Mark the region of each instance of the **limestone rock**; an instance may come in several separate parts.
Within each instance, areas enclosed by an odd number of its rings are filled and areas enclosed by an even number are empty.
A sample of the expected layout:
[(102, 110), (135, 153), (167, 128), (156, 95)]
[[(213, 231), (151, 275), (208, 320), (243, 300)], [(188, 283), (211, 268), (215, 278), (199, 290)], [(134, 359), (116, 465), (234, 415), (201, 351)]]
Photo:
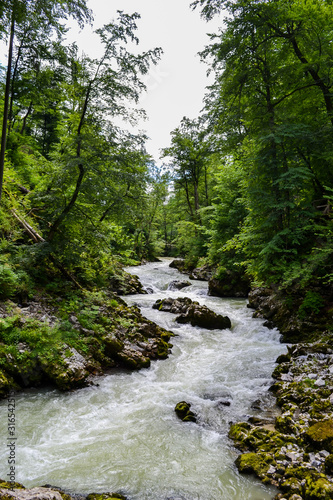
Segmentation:
[(16, 500), (64, 500), (59, 491), (53, 490), (49, 488), (39, 487), (29, 489), (6, 489), (0, 488), (0, 498), (3, 498), (7, 500), (11, 499)]

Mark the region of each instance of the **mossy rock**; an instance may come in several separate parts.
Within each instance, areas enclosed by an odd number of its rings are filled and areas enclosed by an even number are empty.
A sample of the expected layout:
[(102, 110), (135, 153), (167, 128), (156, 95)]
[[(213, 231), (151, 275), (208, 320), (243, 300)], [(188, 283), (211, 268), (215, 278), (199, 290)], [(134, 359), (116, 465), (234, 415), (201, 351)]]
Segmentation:
[(321, 450), (325, 449), (331, 452), (333, 451), (333, 421), (332, 419), (324, 421), (318, 422), (311, 426), (306, 432), (304, 437), (307, 442), (315, 449)]
[(191, 406), (192, 405), (184, 401), (182, 401), (177, 404), (175, 408), (175, 411), (179, 419), (180, 419), (185, 422), (196, 422), (196, 415), (190, 410)]
[(14, 488), (19, 489), (25, 489), (25, 487), (20, 483), (16, 482), (12, 483), (13, 482), (8, 482), (2, 479), (0, 479), (0, 488), (3, 489), (10, 489)]
[(272, 377), (275, 379), (279, 379), (281, 374), (283, 374), (288, 373), (288, 372), (290, 368), (290, 364), (288, 363), (280, 363), (274, 370), (272, 374)]
[(124, 348), (124, 343), (118, 339), (115, 335), (111, 334), (108, 334), (102, 338), (102, 343), (104, 346), (104, 351), (106, 355), (106, 356), (111, 357), (111, 359)]
[(264, 479), (270, 466), (274, 461), (273, 457), (267, 453), (245, 453), (238, 456), (235, 463), (240, 473), (256, 474), (260, 479)]
[(12, 389), (13, 390), (20, 390), (20, 385), (16, 384), (12, 377), (0, 370), (0, 398), (6, 397)]
[(333, 499), (333, 484), (328, 481), (325, 477), (321, 477), (315, 481), (309, 480), (309, 478), (306, 482), (305, 497), (306, 500), (317, 500), (319, 499), (324, 500), (328, 500)]
[(331, 475), (333, 475), (333, 454), (331, 454), (325, 459), (325, 463), (324, 465), (326, 474)]
[(290, 415), (282, 415), (275, 418), (275, 425), (276, 429), (282, 433), (287, 434), (296, 434), (297, 430), (297, 427), (295, 423)]
[(302, 486), (300, 481), (294, 477), (290, 477), (292, 478), (287, 478), (280, 486), (281, 490), (286, 493), (298, 494), (302, 494)]
[(138, 370), (144, 368), (148, 368), (151, 363), (150, 359), (139, 352), (130, 349), (126, 349), (126, 351), (120, 352), (117, 354), (117, 358), (121, 363), (123, 365), (127, 368), (131, 370)]

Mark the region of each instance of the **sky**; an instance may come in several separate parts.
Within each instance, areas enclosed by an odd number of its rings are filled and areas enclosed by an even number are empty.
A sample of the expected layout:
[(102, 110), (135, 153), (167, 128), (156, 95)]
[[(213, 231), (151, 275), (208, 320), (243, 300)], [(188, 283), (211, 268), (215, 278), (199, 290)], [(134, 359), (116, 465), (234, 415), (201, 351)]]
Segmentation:
[[(207, 33), (216, 33), (223, 20), (216, 18), (208, 23), (201, 18), (199, 10), (192, 11), (189, 6), (192, 0), (88, 0), (88, 5), (94, 13), (94, 29), (101, 27), (116, 17), (117, 9), (129, 14), (137, 12), (141, 15), (141, 19), (137, 21), (138, 26), (137, 35), (140, 40), (139, 48), (143, 51), (157, 47), (161, 47), (164, 52), (158, 66), (153, 66), (145, 81), (148, 89), (147, 93), (142, 96), (140, 103), (147, 113), (148, 121), (139, 122), (138, 129), (146, 132), (150, 139), (147, 143), (147, 149), (157, 162), (160, 155), (160, 149), (170, 145), (170, 132), (178, 126), (183, 117), (196, 118), (203, 106), (203, 99), (205, 92), (205, 88), (211, 81), (207, 79), (207, 65), (201, 62), (197, 53), (202, 50), (210, 42)], [(81, 32), (73, 27), (68, 35), (69, 41), (76, 40), (80, 49), (85, 53), (93, 57), (99, 55), (99, 39), (90, 28), (86, 28)]]

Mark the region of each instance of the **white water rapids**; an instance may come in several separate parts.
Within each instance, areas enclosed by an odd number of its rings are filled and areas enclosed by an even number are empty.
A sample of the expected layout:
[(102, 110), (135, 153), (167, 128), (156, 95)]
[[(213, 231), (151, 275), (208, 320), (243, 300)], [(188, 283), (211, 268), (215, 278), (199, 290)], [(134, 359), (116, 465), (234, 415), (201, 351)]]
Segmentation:
[[(72, 492), (83, 493), (116, 491), (128, 496), (129, 500), (270, 500), (276, 492), (252, 477), (240, 475), (233, 463), (238, 454), (227, 436), (230, 421), (239, 421), (257, 413), (250, 405), (260, 398), (262, 408), (269, 407), (271, 402), (267, 389), (273, 381), (270, 377), (277, 356), (286, 351), (286, 347), (279, 343), (279, 332), (265, 328), (261, 319), (252, 319), (252, 311), (246, 308), (246, 300), (226, 299), (207, 296), (207, 282), (192, 281), (192, 285), (180, 291), (167, 291), (168, 284), (174, 279), (183, 280), (188, 278), (168, 266), (170, 260), (164, 259), (159, 263), (152, 263), (129, 269), (133, 274), (137, 274), (144, 285), (150, 287), (155, 293), (125, 297), (128, 304), (138, 304), (143, 315), (177, 334), (171, 341), (173, 345), (172, 353), (167, 360), (153, 361), (150, 368), (135, 372), (124, 371), (111, 373), (95, 380), (100, 386), (93, 386), (70, 393), (61, 393), (56, 390), (30, 390), (16, 395), (16, 480), (28, 487), (52, 484)], [(187, 296), (230, 318), (232, 322), (231, 330), (207, 330), (175, 323), (175, 315), (151, 309), (157, 298), (169, 297)], [(0, 434), (2, 443), (0, 451), (0, 477), (5, 479), (8, 472), (7, 429), (7, 403), (5, 399), (1, 404)], [(181, 422), (174, 412), (175, 405), (182, 400), (192, 403), (191, 409), (198, 414), (198, 423)]]

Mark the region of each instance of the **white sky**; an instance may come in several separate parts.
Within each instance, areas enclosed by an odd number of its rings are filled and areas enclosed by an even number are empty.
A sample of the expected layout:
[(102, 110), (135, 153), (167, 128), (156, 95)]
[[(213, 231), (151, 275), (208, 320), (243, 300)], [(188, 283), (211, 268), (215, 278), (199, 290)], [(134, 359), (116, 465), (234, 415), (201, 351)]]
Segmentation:
[[(170, 132), (179, 125), (181, 119), (185, 116), (196, 118), (203, 106), (202, 100), (209, 81), (206, 76), (207, 66), (200, 62), (200, 58), (197, 54), (209, 43), (209, 38), (206, 33), (217, 32), (222, 23), (221, 19), (215, 19), (209, 23), (200, 18), (199, 9), (193, 12), (189, 7), (191, 0), (88, 0), (88, 5), (94, 12), (94, 29), (102, 26), (116, 17), (116, 11), (121, 10), (129, 14), (137, 12), (142, 16), (138, 23), (137, 35), (140, 40), (139, 48), (143, 51), (157, 47), (161, 47), (164, 53), (159, 64), (153, 67), (147, 80), (148, 91), (141, 100), (142, 107), (146, 110), (149, 120), (140, 123), (139, 128), (146, 131), (150, 139), (147, 144), (148, 151), (157, 161), (160, 155), (159, 149), (170, 145)], [(69, 37), (76, 40), (80, 49), (94, 58), (100, 40), (89, 28), (85, 28), (80, 34), (73, 30)]]

